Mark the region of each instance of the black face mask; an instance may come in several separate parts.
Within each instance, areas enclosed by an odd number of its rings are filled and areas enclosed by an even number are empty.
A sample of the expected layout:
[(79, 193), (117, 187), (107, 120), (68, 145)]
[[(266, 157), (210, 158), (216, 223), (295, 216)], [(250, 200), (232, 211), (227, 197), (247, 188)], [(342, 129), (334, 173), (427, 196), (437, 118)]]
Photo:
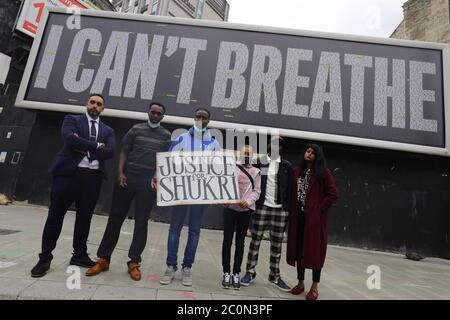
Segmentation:
[(244, 164), (247, 165), (251, 163), (251, 158), (249, 157), (244, 157)]

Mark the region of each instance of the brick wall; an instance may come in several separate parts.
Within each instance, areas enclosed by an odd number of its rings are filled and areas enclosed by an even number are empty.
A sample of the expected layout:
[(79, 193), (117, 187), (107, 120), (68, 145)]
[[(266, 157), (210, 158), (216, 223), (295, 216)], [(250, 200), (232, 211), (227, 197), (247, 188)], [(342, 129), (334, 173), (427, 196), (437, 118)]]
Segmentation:
[(395, 38), (404, 39), (446, 43), (450, 44), (450, 19), (449, 0), (407, 0), (403, 6), (404, 12), (404, 19), (391, 36), (391, 38)]

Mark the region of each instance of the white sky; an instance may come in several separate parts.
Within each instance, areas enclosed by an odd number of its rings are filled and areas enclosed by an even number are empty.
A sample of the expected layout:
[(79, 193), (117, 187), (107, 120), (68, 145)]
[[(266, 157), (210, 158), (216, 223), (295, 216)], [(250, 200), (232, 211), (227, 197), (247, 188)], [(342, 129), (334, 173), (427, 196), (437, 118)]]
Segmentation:
[(287, 28), (362, 35), (382, 37), (389, 37), (403, 19), (403, 11), (402, 6), (407, 0), (227, 0), (230, 5), (229, 22), (280, 27)]

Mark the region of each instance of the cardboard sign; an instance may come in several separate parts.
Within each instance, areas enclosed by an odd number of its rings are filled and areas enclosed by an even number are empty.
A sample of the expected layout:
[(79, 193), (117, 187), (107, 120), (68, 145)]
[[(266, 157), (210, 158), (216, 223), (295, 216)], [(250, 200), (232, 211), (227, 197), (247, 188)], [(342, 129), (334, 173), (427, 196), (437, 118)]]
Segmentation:
[(193, 204), (230, 204), (239, 202), (239, 195), (238, 180), (236, 169), (235, 157), (233, 152), (213, 151), (196, 151), (192, 152), (178, 151), (157, 154), (157, 176), (158, 180), (157, 195), (157, 206), (169, 206)]

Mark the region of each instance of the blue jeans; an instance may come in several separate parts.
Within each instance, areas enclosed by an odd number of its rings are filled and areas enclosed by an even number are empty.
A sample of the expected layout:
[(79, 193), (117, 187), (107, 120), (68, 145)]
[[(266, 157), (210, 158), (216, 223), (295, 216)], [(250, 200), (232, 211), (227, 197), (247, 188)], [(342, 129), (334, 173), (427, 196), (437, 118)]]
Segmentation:
[(177, 271), (177, 256), (179, 245), (180, 234), (186, 215), (189, 210), (188, 227), (189, 225), (188, 237), (184, 254), (184, 258), (182, 266), (184, 268), (191, 268), (194, 261), (200, 234), (200, 230), (202, 222), (203, 215), (208, 205), (186, 205), (182, 206), (177, 206), (172, 210), (168, 241), (168, 253), (166, 262), (167, 266), (172, 266)]

